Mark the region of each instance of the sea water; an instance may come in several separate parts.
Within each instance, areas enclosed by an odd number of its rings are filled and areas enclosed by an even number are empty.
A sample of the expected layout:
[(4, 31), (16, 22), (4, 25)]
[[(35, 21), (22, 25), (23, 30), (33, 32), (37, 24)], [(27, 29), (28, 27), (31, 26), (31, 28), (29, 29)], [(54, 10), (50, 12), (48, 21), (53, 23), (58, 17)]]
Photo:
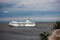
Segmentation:
[(40, 40), (40, 38), (39, 34), (42, 32), (51, 32), (52, 28), (53, 27), (9, 27), (9, 25), (5, 23), (6, 24), (2, 24), (2, 26), (0, 23), (0, 40)]

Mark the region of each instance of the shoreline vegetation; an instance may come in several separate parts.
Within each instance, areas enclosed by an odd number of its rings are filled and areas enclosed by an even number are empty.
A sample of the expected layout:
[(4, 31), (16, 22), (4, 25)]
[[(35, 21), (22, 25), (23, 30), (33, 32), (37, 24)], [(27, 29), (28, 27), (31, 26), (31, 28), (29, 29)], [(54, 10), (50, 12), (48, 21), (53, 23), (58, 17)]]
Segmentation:
[[(46, 32), (41, 33), (40, 36), (40, 40), (60, 40), (60, 21), (58, 21), (54, 24), (53, 25), (53, 29), (51, 34), (49, 34)], [(50, 35), (50, 36), (49, 37), (49, 35)]]

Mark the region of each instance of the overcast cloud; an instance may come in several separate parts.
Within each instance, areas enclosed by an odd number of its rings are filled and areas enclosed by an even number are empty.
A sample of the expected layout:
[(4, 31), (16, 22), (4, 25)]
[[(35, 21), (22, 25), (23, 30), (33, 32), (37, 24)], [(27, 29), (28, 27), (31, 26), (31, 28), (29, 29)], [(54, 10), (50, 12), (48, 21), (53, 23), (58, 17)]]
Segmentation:
[[(60, 18), (59, 18), (60, 16), (59, 15), (60, 15), (60, 12), (59, 11), (60, 11), (60, 0), (0, 0), (0, 12), (1, 14), (0, 14), (0, 20), (6, 20), (7, 19), (7, 20), (11, 20), (14, 19), (13, 17), (12, 18), (4, 18), (7, 15), (7, 17), (11, 15), (13, 16), (12, 14), (13, 14), (13, 12), (17, 13), (17, 11), (20, 11), (21, 12), (21, 10), (23, 11), (24, 10), (26, 11), (26, 13), (20, 13), (19, 15), (23, 15), (24, 16), (24, 15), (29, 15), (31, 17), (31, 16), (39, 16), (40, 15), (41, 18), (39, 18), (40, 20), (55, 20), (56, 21), (56, 20), (60, 20)], [(39, 13), (38, 12), (37, 13), (32, 12), (30, 13), (30, 12), (27, 12), (29, 10), (29, 11), (42, 11), (45, 12), (46, 11), (46, 12), (49, 12), (47, 14), (46, 13), (45, 14), (44, 13), (43, 14), (39, 12)], [(4, 16), (4, 14), (7, 14)], [(16, 20), (16, 17), (15, 17), (15, 20)], [(51, 11), (51, 13), (49, 11)], [(56, 11), (58, 11), (57, 13)], [(8, 15), (10, 13), (10, 15)], [(19, 17), (17, 19), (19, 19)], [(52, 11), (54, 11), (52, 12)], [(2, 13), (1, 13), (2, 12)], [(55, 13), (56, 12), (56, 13)], [(11, 13), (12, 13), (12, 14)], [(28, 14), (27, 14), (28, 13)], [(55, 14), (54, 13), (55, 13)], [(18, 14), (17, 14), (18, 15)], [(3, 16), (3, 17), (2, 17)]]
[[(3, 6), (3, 9), (9, 9), (12, 10), (12, 9), (15, 9), (15, 10), (22, 10), (23, 9), (23, 10), (44, 10), (45, 11), (45, 10), (58, 10), (60, 6), (59, 5), (59, 0), (2, 0), (0, 1), (1, 4), (0, 5), (2, 5)], [(3, 4), (3, 5), (2, 4)]]

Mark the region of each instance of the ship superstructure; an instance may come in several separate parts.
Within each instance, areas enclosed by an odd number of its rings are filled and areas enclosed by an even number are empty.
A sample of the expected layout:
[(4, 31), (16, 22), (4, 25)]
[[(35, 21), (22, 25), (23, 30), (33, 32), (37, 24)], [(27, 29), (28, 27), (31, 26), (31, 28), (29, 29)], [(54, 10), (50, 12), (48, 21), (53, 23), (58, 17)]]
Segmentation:
[(28, 26), (26, 27), (30, 26), (31, 27), (35, 26), (35, 22), (31, 22), (30, 20), (25, 20), (27, 21), (23, 22), (12, 21), (8, 24), (11, 26)]

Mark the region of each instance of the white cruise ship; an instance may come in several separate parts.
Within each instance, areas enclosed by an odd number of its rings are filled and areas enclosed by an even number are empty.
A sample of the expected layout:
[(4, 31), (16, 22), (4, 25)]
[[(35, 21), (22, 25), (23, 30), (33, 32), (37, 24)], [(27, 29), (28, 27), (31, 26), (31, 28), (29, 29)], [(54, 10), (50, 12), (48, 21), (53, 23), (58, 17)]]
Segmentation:
[(23, 22), (12, 21), (7, 25), (12, 26), (16, 26), (14, 27), (21, 26), (32, 27), (36, 26), (35, 22), (31, 22), (30, 20), (25, 20), (27, 21)]

